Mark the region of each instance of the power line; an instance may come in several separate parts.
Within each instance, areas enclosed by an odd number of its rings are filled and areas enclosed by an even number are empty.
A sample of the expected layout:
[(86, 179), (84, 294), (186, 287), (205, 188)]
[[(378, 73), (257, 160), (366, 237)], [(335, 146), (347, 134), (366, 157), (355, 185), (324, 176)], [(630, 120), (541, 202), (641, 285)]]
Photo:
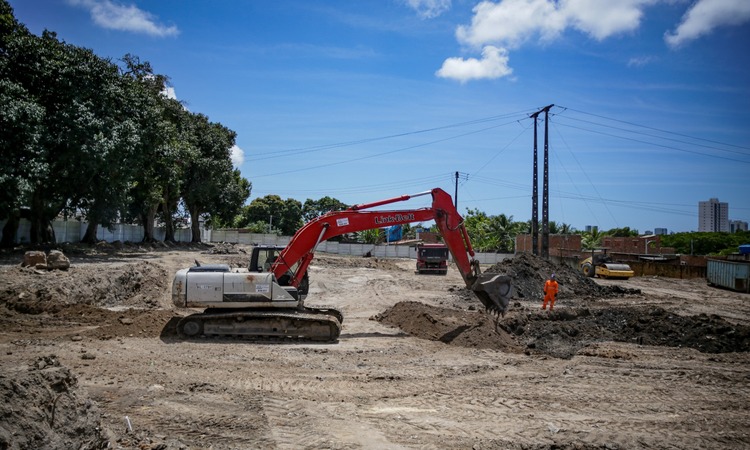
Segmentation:
[(669, 138), (648, 133), (640, 132), (633, 130), (604, 124), (597, 122), (589, 121), (567, 116), (559, 116), (565, 119), (581, 122), (622, 131), (639, 135), (641, 135), (688, 145), (692, 145), (705, 148), (712, 149), (724, 152), (742, 155), (743, 156), (750, 156), (750, 154), (746, 152), (724, 149), (713, 146), (689, 142), (679, 139)]
[(743, 149), (750, 150), (750, 147), (741, 146), (722, 142), (688, 135), (670, 131), (657, 128), (645, 125), (638, 124), (617, 119), (611, 118), (605, 116), (578, 110), (558, 105), (561, 109), (571, 111), (604, 119), (629, 125), (657, 131), (662, 133), (669, 134), (712, 143), (722, 145)]
[(505, 119), (524, 114), (524, 111), (516, 112), (482, 118), (419, 130), (388, 135), (341, 142), (301, 148), (296, 149), (282, 150), (274, 152), (265, 152), (262, 156), (246, 158), (249, 161), (258, 161), (268, 159), (277, 158), (282, 155), (286, 156), (305, 153), (311, 153), (326, 150), (357, 145), (390, 139), (427, 133), (454, 128), (480, 124)]
[(688, 153), (704, 156), (738, 162), (746, 164), (750, 164), (750, 161), (742, 160), (734, 158), (720, 156), (707, 153), (684, 149), (666, 145), (649, 142), (633, 138), (626, 137), (600, 131), (588, 129), (567, 124), (558, 123), (558, 125), (607, 136), (640, 143), (644, 144), (678, 151)]
[(340, 161), (313, 166), (309, 166), (280, 172), (257, 175), (253, 178), (259, 178), (275, 176), (334, 166), (383, 156), (414, 149), (471, 135), (508, 125), (517, 122), (513, 121), (501, 124), (483, 128), (437, 140), (400, 148), (388, 151)]

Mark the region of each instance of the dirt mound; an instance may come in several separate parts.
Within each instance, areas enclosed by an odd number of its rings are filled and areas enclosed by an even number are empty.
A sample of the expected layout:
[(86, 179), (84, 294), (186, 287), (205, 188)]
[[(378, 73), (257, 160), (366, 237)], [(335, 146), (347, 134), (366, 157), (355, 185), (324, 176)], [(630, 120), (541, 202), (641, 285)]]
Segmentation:
[(494, 320), (486, 314), (431, 306), (417, 302), (399, 302), (384, 312), (371, 319), (399, 328), (408, 333), (417, 337), (463, 347), (501, 350), (508, 352), (522, 352), (522, 347), (512, 337), (509, 333), (502, 331), (496, 333)]
[(562, 309), (551, 312), (529, 311), (512, 314), (501, 320), (499, 326), (525, 344), (532, 351), (562, 358), (570, 358), (586, 346), (597, 342), (614, 341), (644, 345), (693, 348), (705, 353), (750, 352), (750, 327), (732, 324), (717, 316), (700, 315), (687, 317), (674, 314), (658, 307), (646, 307), (640, 308), (620, 307), (594, 310), (570, 308)]
[(38, 359), (27, 366), (14, 367), (0, 366), (0, 418), (0, 448), (10, 450), (39, 448), (93, 449), (108, 448), (108, 441), (101, 425), (101, 415), (92, 401), (79, 391), (77, 379), (68, 368), (60, 365), (55, 356), (46, 356)]
[(512, 278), (513, 298), (540, 301), (544, 298), (543, 290), (544, 284), (550, 274), (554, 273), (559, 284), (559, 299), (576, 297), (587, 299), (592, 299), (641, 294), (641, 290), (614, 286), (602, 286), (568, 265), (559, 265), (539, 257), (525, 253), (520, 253), (511, 259), (507, 259), (488, 268), (485, 272), (506, 274)]
[(601, 342), (612, 341), (654, 346), (687, 347), (706, 353), (750, 352), (750, 326), (734, 325), (717, 316), (700, 315), (687, 317), (674, 314), (657, 307), (624, 307), (593, 309), (583, 308), (567, 308), (548, 312), (524, 310), (512, 313), (499, 321), (497, 331), (493, 318), (484, 313), (437, 307), (417, 302), (401, 302), (371, 319), (402, 329), (407, 333), (425, 339), (463, 347), (494, 349), (507, 352), (527, 351), (567, 359), (571, 358), (589, 345)]
[(158, 264), (149, 262), (141, 262), (109, 267), (101, 270), (92, 270), (74, 265), (67, 271), (48, 272), (14, 266), (0, 268), (0, 305), (4, 305), (9, 309), (28, 314), (37, 314), (56, 309), (59, 305), (82, 304), (104, 307), (124, 306), (128, 307), (151, 308), (158, 307), (160, 298), (164, 295), (164, 287), (169, 282), (166, 270)]

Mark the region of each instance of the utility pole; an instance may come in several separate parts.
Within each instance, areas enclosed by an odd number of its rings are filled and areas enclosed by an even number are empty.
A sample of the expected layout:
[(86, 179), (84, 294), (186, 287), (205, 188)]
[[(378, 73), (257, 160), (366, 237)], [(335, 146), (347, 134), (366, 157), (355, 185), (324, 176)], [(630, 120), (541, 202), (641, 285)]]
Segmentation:
[(532, 254), (536, 256), (538, 253), (538, 174), (537, 151), (537, 122), (538, 116), (541, 111), (539, 111), (531, 115), (534, 120), (533, 163), (532, 200), (531, 230), (532, 240)]
[[(454, 201), (454, 205), (457, 211), (458, 211), (458, 183), (460, 176), (461, 178), (461, 174), (458, 170), (455, 173), (455, 186)], [(468, 180), (468, 174), (464, 173), (463, 176), (464, 180)]]
[(548, 154), (548, 113), (553, 103), (530, 115), (534, 120), (534, 138), (533, 161), (533, 177), (532, 210), (532, 254), (538, 255), (538, 175), (537, 152), (537, 120), (540, 113), (544, 112), (545, 118), (544, 153), (543, 184), (542, 217), (542, 243), (541, 256), (547, 260), (549, 257), (549, 221), (548, 172), (548, 163), (549, 159)]
[(458, 211), (458, 187), (459, 173), (457, 170), (455, 173), (455, 189), (454, 202), (456, 210)]
[(548, 132), (548, 115), (549, 109), (555, 105), (550, 105), (544, 108), (545, 118), (544, 156), (543, 194), (542, 211), (542, 257), (545, 259), (549, 259), (549, 158), (548, 151), (549, 147)]

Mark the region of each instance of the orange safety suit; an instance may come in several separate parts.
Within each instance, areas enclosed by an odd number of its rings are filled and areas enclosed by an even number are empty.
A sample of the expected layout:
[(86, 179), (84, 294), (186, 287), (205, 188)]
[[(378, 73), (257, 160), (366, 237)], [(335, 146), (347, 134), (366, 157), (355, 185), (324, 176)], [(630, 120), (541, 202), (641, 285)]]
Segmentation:
[(550, 306), (549, 310), (553, 310), (554, 305), (558, 291), (559, 286), (557, 281), (553, 279), (550, 279), (545, 282), (544, 289), (545, 296), (544, 299), (542, 309), (546, 309), (547, 304), (549, 301)]

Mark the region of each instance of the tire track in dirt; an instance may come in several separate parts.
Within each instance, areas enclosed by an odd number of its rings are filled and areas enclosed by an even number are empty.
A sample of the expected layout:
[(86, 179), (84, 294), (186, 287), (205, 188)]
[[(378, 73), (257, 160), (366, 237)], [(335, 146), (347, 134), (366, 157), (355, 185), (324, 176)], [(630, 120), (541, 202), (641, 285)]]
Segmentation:
[(312, 449), (329, 448), (336, 439), (324, 431), (327, 427), (321, 422), (322, 409), (319, 403), (315, 402), (287, 398), (279, 396), (272, 396), (264, 395), (263, 400), (263, 412), (270, 426), (275, 446), (284, 449), (291, 449), (306, 448)]

